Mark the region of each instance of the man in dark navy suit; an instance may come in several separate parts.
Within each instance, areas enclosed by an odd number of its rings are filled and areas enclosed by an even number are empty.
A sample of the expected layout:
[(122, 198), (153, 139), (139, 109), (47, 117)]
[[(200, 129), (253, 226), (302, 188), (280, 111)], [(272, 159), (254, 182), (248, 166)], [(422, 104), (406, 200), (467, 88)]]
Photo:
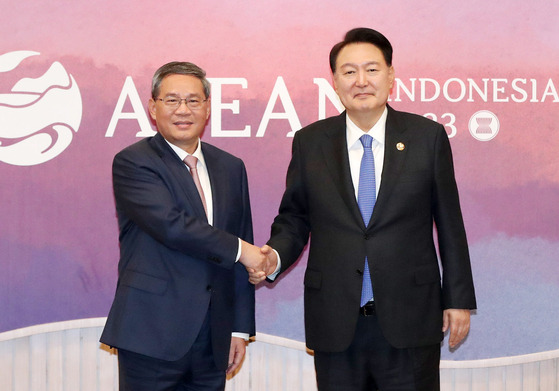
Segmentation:
[(176, 390), (224, 390), (226, 373), (237, 369), (245, 353), (246, 340), (255, 333), (254, 314), (254, 288), (249, 282), (245, 265), (260, 269), (264, 260), (259, 248), (252, 245), (253, 233), (246, 171), (242, 160), (199, 140), (210, 114), (210, 85), (203, 70), (190, 62), (171, 62), (158, 69), (153, 78), (149, 112), (157, 126), (158, 133), (126, 148), (115, 156), (113, 164), (113, 185), (119, 226), (120, 256), (116, 294), (100, 342), (118, 348), (120, 389), (137, 391)]
[[(449, 345), (454, 348), (468, 334), (471, 311), (476, 305), (468, 248), (455, 179), (450, 145), (444, 126), (417, 115), (397, 111), (386, 105), (394, 80), (391, 44), (381, 33), (367, 28), (357, 28), (348, 32), (343, 41), (335, 45), (330, 52), (330, 63), (335, 89), (346, 111), (340, 115), (316, 122), (297, 132), (293, 141), (292, 159), (288, 169), (286, 187), (267, 247), (263, 249), (278, 266), (265, 272), (272, 278), (286, 270), (296, 261), (310, 237), (310, 251), (304, 279), (306, 346), (314, 350), (318, 387), (322, 391), (378, 390), (385, 391), (434, 391), (439, 389), (440, 343), (446, 330), (450, 330)], [(442, 267), (442, 282), (433, 234), (435, 224)], [(263, 279), (265, 273), (251, 273), (251, 281), (257, 283)]]

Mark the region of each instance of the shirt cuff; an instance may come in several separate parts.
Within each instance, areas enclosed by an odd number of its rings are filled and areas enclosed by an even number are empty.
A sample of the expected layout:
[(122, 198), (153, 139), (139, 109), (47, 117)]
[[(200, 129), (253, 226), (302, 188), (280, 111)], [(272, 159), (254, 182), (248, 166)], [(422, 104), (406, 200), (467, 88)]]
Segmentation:
[(236, 258), (235, 262), (238, 262), (241, 256), (241, 240), (242, 239), (238, 238), (238, 249)]
[(232, 337), (235, 337), (243, 339), (246, 341), (249, 341), (250, 335), (247, 333), (237, 332), (233, 332), (232, 335)]
[(275, 279), (278, 275), (281, 269), (281, 259), (279, 253), (274, 249), (272, 249), (276, 255), (277, 257), (277, 264), (276, 268), (273, 273), (267, 276), (267, 279), (274, 281)]

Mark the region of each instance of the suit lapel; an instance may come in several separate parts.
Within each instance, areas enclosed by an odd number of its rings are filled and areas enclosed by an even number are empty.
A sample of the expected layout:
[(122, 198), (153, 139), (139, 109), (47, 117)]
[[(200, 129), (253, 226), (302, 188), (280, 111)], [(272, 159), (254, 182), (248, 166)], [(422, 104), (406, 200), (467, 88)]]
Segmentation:
[(331, 127), (325, 129), (326, 139), (322, 146), (326, 166), (331, 175), (340, 195), (346, 204), (351, 215), (363, 229), (364, 225), (355, 195), (350, 169), (346, 135), (346, 115), (345, 110), (341, 115), (335, 118)]
[(197, 217), (204, 218), (207, 222), (207, 217), (201, 200), (198, 191), (190, 174), (184, 163), (180, 159), (174, 151), (173, 151), (159, 132), (152, 139), (152, 145), (160, 157), (162, 161), (166, 166), (171, 176), (183, 191), (184, 195), (191, 206)]
[(223, 193), (223, 189), (218, 185), (221, 183), (226, 183), (228, 174), (227, 170), (220, 168), (219, 154), (216, 154), (213, 149), (209, 148), (207, 144), (203, 143), (201, 146), (204, 157), (212, 191), (213, 224), (214, 227), (221, 227), (222, 219), (226, 212), (226, 204), (227, 196)]
[(384, 204), (389, 202), (390, 196), (400, 174), (409, 149), (411, 147), (409, 144), (409, 135), (407, 135), (405, 126), (398, 121), (398, 113), (388, 106), (388, 112), (385, 135), (385, 150), (383, 166), (383, 171), (381, 177), (381, 183), (370, 226), (378, 219), (378, 215), (385, 209)]

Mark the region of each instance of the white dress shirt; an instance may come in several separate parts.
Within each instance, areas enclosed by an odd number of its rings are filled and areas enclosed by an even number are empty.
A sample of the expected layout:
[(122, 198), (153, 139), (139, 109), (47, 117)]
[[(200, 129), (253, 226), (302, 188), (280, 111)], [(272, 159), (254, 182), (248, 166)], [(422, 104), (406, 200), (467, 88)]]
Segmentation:
[(385, 144), (385, 134), (387, 114), (387, 109), (385, 108), (384, 112), (374, 126), (366, 132), (365, 132), (352, 122), (350, 118), (346, 114), (346, 137), (348, 150), (350, 170), (356, 199), (358, 195), (358, 188), (360, 173), (360, 166), (364, 151), (360, 138), (365, 134), (370, 135), (373, 139), (372, 148), (374, 157), (375, 169), (376, 193), (377, 197), (381, 182), (381, 176), (383, 167)]

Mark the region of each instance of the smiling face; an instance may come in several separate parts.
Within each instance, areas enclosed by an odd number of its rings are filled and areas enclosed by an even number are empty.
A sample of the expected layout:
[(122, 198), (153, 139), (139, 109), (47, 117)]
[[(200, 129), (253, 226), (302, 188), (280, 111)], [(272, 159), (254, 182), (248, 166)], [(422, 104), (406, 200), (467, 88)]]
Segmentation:
[(392, 66), (388, 66), (380, 49), (369, 43), (353, 43), (347, 45), (340, 51), (336, 60), (336, 68), (333, 76), (334, 88), (351, 119), (360, 127), (365, 126), (369, 130), (383, 113), (394, 81), (394, 70)]
[(210, 100), (204, 101), (206, 98), (201, 80), (192, 75), (172, 74), (167, 76), (162, 80), (157, 98), (162, 99), (172, 96), (180, 99), (196, 99), (203, 102), (200, 107), (194, 110), (189, 108), (183, 100), (177, 108), (169, 108), (160, 100), (149, 99), (149, 109), (151, 117), (155, 120), (159, 133), (169, 142), (181, 148), (189, 153), (193, 153), (196, 149), (198, 140), (204, 129), (210, 114)]

